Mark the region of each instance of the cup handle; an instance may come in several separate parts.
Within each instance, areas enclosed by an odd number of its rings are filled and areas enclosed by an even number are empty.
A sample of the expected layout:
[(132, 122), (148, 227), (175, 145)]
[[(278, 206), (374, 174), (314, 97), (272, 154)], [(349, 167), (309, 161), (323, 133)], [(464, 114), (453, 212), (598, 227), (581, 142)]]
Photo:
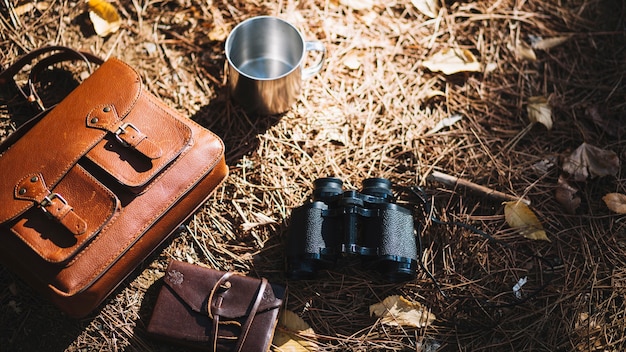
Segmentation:
[(322, 42), (318, 41), (306, 41), (305, 44), (305, 51), (318, 51), (322, 53), (321, 58), (311, 66), (303, 69), (302, 76), (304, 80), (314, 75), (319, 72), (323, 65), (324, 60), (326, 55), (326, 49)]

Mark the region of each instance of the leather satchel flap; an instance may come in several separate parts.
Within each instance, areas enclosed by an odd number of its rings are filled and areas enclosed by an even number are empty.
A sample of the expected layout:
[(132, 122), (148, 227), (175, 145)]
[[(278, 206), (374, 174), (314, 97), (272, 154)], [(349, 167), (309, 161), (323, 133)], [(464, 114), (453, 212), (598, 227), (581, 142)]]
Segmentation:
[[(177, 157), (178, 157), (191, 142), (192, 134), (189, 127), (170, 113), (168, 108), (150, 94), (142, 92), (133, 109), (125, 116), (116, 116), (118, 110), (113, 106), (96, 106), (87, 117), (86, 122), (88, 126), (98, 127), (109, 126), (110, 133), (87, 154), (88, 158), (113, 177), (119, 183), (138, 193), (144, 189), (150, 181)], [(116, 122), (112, 123), (106, 119), (111, 119)], [(110, 128), (111, 124), (116, 127)]]
[[(224, 274), (223, 272), (195, 265), (173, 260), (169, 265), (164, 280), (165, 284), (169, 286), (193, 311), (207, 315), (207, 301), (216, 284)], [(228, 279), (230, 286), (226, 291), (220, 294), (223, 299), (219, 311), (213, 310), (213, 314), (228, 318), (241, 318), (247, 315), (251, 304), (256, 298), (261, 280), (236, 274), (232, 274)], [(262, 312), (272, 309), (278, 309), (283, 301), (275, 296), (271, 285), (267, 285), (257, 312)]]
[(42, 175), (48, 189), (53, 189), (73, 166), (110, 132), (96, 128), (88, 128), (84, 120), (96, 106), (112, 105), (120, 116), (126, 116), (139, 98), (142, 88), (139, 74), (123, 62), (111, 58), (107, 61), (19, 139), (12, 144), (0, 157), (0, 217), (0, 223), (12, 220), (30, 208), (36, 205), (32, 200), (15, 197), (19, 182), (29, 175)]
[[(81, 167), (78, 165), (71, 169), (52, 192), (63, 199), (56, 208), (51, 207), (45, 212), (40, 208), (32, 208), (8, 224), (12, 232), (44, 260), (54, 263), (64, 262), (71, 259), (96, 236), (101, 229), (116, 213), (120, 204), (115, 195), (98, 182)], [(59, 207), (61, 212), (58, 216), (62, 219), (55, 221), (50, 219), (50, 212), (55, 212)], [(39, 182), (46, 182), (37, 177)], [(31, 183), (32, 178), (25, 181)]]

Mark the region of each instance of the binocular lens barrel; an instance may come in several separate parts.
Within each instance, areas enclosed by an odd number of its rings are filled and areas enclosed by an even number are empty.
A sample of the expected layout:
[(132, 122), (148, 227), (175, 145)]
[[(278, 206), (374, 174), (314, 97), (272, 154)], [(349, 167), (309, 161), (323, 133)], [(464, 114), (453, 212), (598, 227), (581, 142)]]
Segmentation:
[(391, 182), (387, 179), (383, 178), (368, 178), (362, 182), (362, 189), (361, 193), (386, 199), (393, 197), (392, 190), (392, 186)]
[(316, 271), (325, 265), (334, 262), (338, 254), (337, 250), (342, 240), (339, 234), (341, 227), (341, 218), (323, 216), (323, 212), (328, 211), (328, 207), (324, 202), (315, 201), (311, 203), (292, 210), (291, 223), (289, 229), (287, 247), (287, 273), (290, 278), (297, 279), (304, 279), (313, 277)]
[(378, 248), (378, 256), (369, 260), (370, 263), (376, 263), (377, 269), (391, 281), (401, 281), (409, 279), (415, 275), (417, 267), (417, 261), (418, 257), (416, 240), (414, 233), (413, 217), (410, 211), (395, 204), (384, 204), (379, 211), (379, 216), (372, 218), (367, 218), (363, 220), (364, 224), (364, 243), (366, 247), (373, 248)]
[(323, 200), (327, 198), (339, 195), (343, 193), (342, 187), (343, 183), (340, 179), (332, 177), (328, 177), (326, 178), (320, 178), (314, 181), (313, 198), (315, 200)]

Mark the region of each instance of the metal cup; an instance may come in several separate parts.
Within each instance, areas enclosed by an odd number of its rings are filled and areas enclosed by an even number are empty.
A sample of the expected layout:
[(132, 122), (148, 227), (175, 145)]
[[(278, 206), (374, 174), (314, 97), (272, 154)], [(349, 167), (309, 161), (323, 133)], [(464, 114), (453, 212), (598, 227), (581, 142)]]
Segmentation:
[[(228, 36), (225, 45), (225, 52), (228, 62), (228, 82), (231, 95), (234, 101), (247, 111), (265, 115), (277, 114), (285, 112), (293, 105), (300, 95), (303, 80), (316, 74), (322, 67), (326, 51), (322, 43), (318, 41), (305, 41), (302, 35), (292, 24), (276, 17), (266, 16), (261, 16), (248, 19), (237, 25)], [(304, 67), (305, 58), (308, 51), (318, 51), (322, 53), (321, 58), (308, 67)]]

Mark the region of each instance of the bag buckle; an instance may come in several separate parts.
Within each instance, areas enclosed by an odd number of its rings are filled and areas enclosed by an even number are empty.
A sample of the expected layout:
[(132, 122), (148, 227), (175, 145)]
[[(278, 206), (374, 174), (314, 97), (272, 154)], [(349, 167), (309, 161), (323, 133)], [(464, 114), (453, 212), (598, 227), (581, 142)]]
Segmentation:
[(51, 205), (53, 200), (56, 199), (60, 200), (63, 204), (67, 206), (69, 204), (68, 203), (60, 194), (56, 193), (52, 193), (46, 196), (45, 196), (43, 200), (39, 204), (41, 208), (44, 213), (48, 213), (48, 210), (45, 208), (50, 205)]
[(124, 123), (116, 130), (114, 134), (116, 139), (125, 147), (130, 147), (130, 144), (122, 139), (120, 136), (121, 134), (125, 134), (128, 127), (134, 130), (138, 133), (142, 132), (135, 126), (131, 123)]

